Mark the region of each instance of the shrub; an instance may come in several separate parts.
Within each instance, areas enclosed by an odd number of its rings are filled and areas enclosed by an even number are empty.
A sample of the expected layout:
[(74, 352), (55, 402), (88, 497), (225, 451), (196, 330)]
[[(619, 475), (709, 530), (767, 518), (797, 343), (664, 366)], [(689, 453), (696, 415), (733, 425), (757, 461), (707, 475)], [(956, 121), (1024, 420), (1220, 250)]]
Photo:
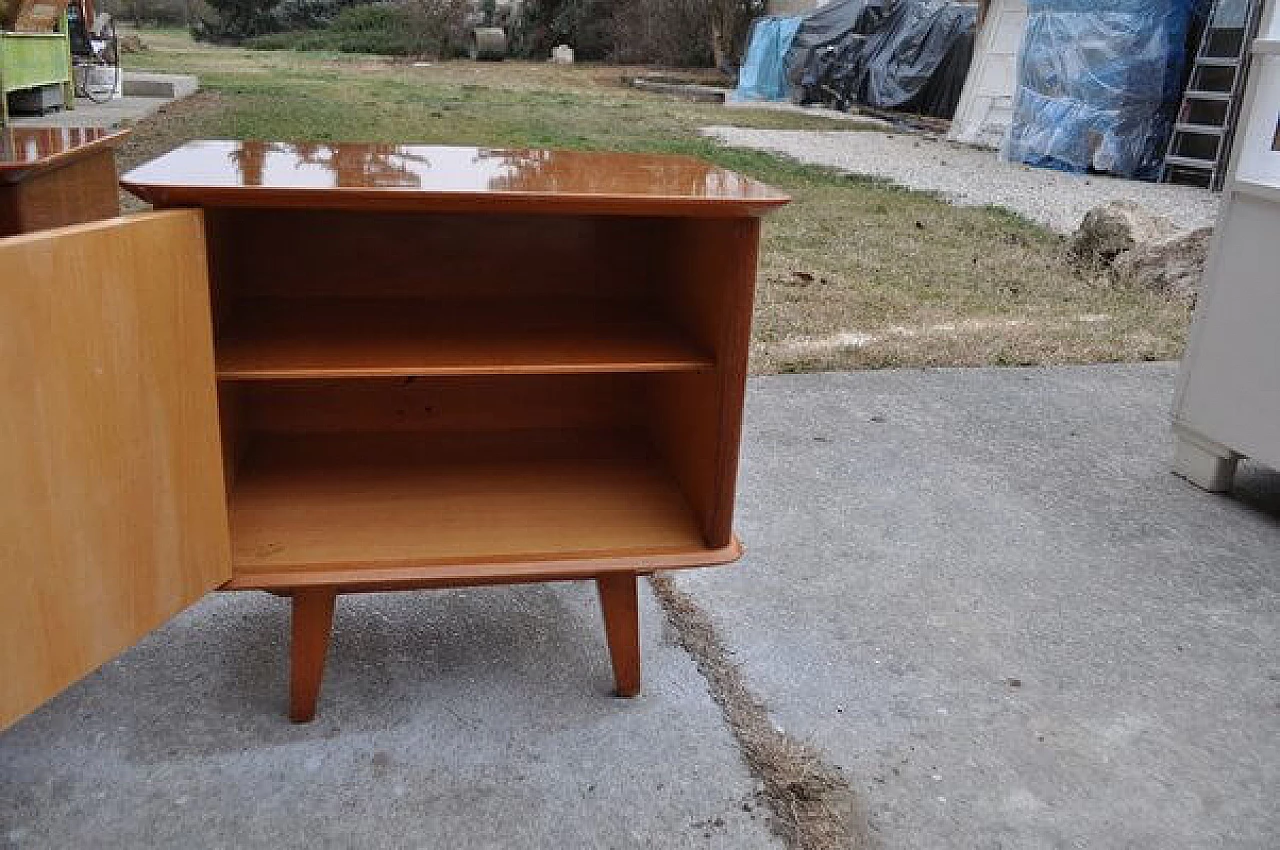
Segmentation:
[(582, 60), (607, 59), (626, 62), (649, 62), (679, 66), (716, 65), (729, 70), (740, 61), (751, 21), (765, 12), (766, 0), (526, 0), (521, 11), (515, 48), (528, 58), (545, 58), (556, 44), (568, 43)]
[(524, 0), (517, 25), (518, 35), (515, 48), (518, 53), (529, 58), (545, 59), (556, 45), (567, 44), (573, 47), (576, 57), (581, 60), (597, 60), (609, 58), (612, 54), (614, 43), (612, 22), (614, 8), (633, 0)]
[(442, 57), (461, 55), (466, 47), (469, 30), (469, 3), (465, 0), (398, 0), (397, 7), (406, 21), (413, 40), (424, 48), (416, 52)]
[(196, 35), (207, 37), (213, 40), (236, 40), (271, 32), (277, 29), (274, 13), (278, 0), (207, 0), (214, 14), (203, 18), (196, 28)]
[(327, 26), (345, 9), (369, 1), (367, 0), (281, 0), (274, 14), (278, 25), (285, 31), (315, 29)]
[(711, 34), (711, 44), (716, 66), (724, 70), (736, 70), (746, 50), (746, 43), (752, 21), (767, 12), (767, 0), (707, 0)]
[(663, 65), (682, 67), (702, 67), (712, 62), (711, 32), (706, 0), (633, 0), (619, 5), (613, 16), (613, 47), (611, 58), (621, 62), (655, 63)]
[[(342, 10), (327, 28), (307, 34), (315, 37), (315, 42), (329, 49), (354, 53), (375, 53), (393, 55), (407, 55), (419, 52), (408, 30), (406, 18), (397, 8), (380, 4), (355, 6)], [(316, 49), (305, 44), (298, 49)]]
[(136, 24), (172, 26), (180, 26), (188, 23), (188, 5), (186, 0), (99, 0), (95, 7), (100, 11), (108, 12), (119, 21), (129, 21)]
[(259, 35), (245, 41), (248, 46), (259, 49), (329, 50), (338, 52), (417, 56), (421, 55), (442, 56), (457, 54), (464, 47), (466, 0), (403, 0), (395, 4), (378, 3), (349, 6), (339, 11), (328, 26), (318, 29), (288, 31)]

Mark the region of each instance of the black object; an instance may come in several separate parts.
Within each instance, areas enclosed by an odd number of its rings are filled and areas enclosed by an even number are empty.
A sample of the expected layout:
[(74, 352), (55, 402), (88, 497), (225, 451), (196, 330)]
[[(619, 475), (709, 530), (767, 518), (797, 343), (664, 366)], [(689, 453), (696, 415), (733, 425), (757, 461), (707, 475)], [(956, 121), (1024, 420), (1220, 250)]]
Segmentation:
[(74, 57), (89, 57), (92, 53), (89, 33), (79, 3), (70, 3), (67, 8), (68, 36), (70, 43), (70, 51)]
[(837, 66), (840, 57), (848, 56), (851, 48), (860, 49), (867, 33), (881, 22), (898, 0), (837, 0), (819, 8), (803, 18), (794, 38), (788, 58), (788, 79), (797, 100), (801, 102), (825, 101), (824, 88), (834, 79), (832, 72)]
[(855, 104), (949, 118), (954, 114), (972, 57), (978, 9), (972, 4), (943, 0), (844, 0), (827, 5), (803, 19), (788, 60), (788, 76), (798, 100), (803, 103), (819, 101), (843, 110)]

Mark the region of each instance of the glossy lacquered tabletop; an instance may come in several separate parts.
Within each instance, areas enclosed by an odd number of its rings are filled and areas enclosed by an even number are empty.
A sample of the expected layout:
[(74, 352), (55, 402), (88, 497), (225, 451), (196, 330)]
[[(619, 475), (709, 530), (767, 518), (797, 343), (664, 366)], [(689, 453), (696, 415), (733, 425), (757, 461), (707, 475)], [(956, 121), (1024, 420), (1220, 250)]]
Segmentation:
[(86, 127), (56, 128), (10, 127), (0, 129), (0, 182), (6, 182), (30, 171), (55, 165), (106, 148), (115, 147), (128, 135), (128, 131)]
[(390, 144), (235, 141), (195, 141), (126, 173), (121, 182), (136, 195), (159, 206), (254, 206), (442, 210), (537, 210), (637, 214), (758, 215), (789, 200), (785, 194), (750, 178), (692, 158), (654, 155)]

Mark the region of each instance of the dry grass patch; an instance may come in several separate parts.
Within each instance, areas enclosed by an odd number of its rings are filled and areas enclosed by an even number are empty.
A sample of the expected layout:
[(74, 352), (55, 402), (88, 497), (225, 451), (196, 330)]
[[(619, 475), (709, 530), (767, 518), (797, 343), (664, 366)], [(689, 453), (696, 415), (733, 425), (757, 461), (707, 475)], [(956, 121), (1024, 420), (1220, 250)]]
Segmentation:
[(761, 702), (749, 691), (738, 667), (734, 664), (707, 614), (666, 575), (658, 574), (650, 577), (651, 586), (665, 611), (681, 646), (693, 657), (738, 744), (752, 774), (763, 783), (763, 799), (770, 809), (772, 829), (794, 850), (864, 850), (873, 846), (862, 804), (841, 772), (825, 761), (816, 749), (775, 728)]
[(1063, 238), (1001, 210), (956, 207), (881, 183), (863, 180), (856, 195), (826, 179), (787, 185), (797, 200), (769, 222), (762, 258), (752, 368), (759, 373), (887, 366), (954, 366), (1054, 364), (1177, 358), (1189, 316), (1185, 305), (1135, 287), (1118, 286), (1093, 270), (1077, 268), (1068, 257)]

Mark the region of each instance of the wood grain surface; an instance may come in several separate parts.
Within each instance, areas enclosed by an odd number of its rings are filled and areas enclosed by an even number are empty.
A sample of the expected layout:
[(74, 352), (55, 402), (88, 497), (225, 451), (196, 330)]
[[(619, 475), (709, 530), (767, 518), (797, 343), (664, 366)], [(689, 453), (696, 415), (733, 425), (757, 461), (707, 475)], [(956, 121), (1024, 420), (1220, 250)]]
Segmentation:
[(415, 434), (357, 434), (261, 436), (254, 440), (238, 472), (231, 503), (234, 568), (242, 586), (257, 573), (397, 567), (409, 570), (437, 565), (697, 553), (707, 551), (699, 525), (675, 482), (641, 442), (623, 434), (575, 432), (500, 432), (426, 440)]
[(198, 210), (150, 214), (0, 240), (0, 502), (0, 727), (6, 726), (133, 643), (230, 576), (229, 536), (220, 456), (202, 218)]
[(702, 371), (712, 366), (711, 358), (647, 303), (606, 300), (564, 299), (503, 300), (438, 302), (421, 299), (249, 299), (238, 306), (218, 338), (218, 377), (245, 380), (295, 378)]

